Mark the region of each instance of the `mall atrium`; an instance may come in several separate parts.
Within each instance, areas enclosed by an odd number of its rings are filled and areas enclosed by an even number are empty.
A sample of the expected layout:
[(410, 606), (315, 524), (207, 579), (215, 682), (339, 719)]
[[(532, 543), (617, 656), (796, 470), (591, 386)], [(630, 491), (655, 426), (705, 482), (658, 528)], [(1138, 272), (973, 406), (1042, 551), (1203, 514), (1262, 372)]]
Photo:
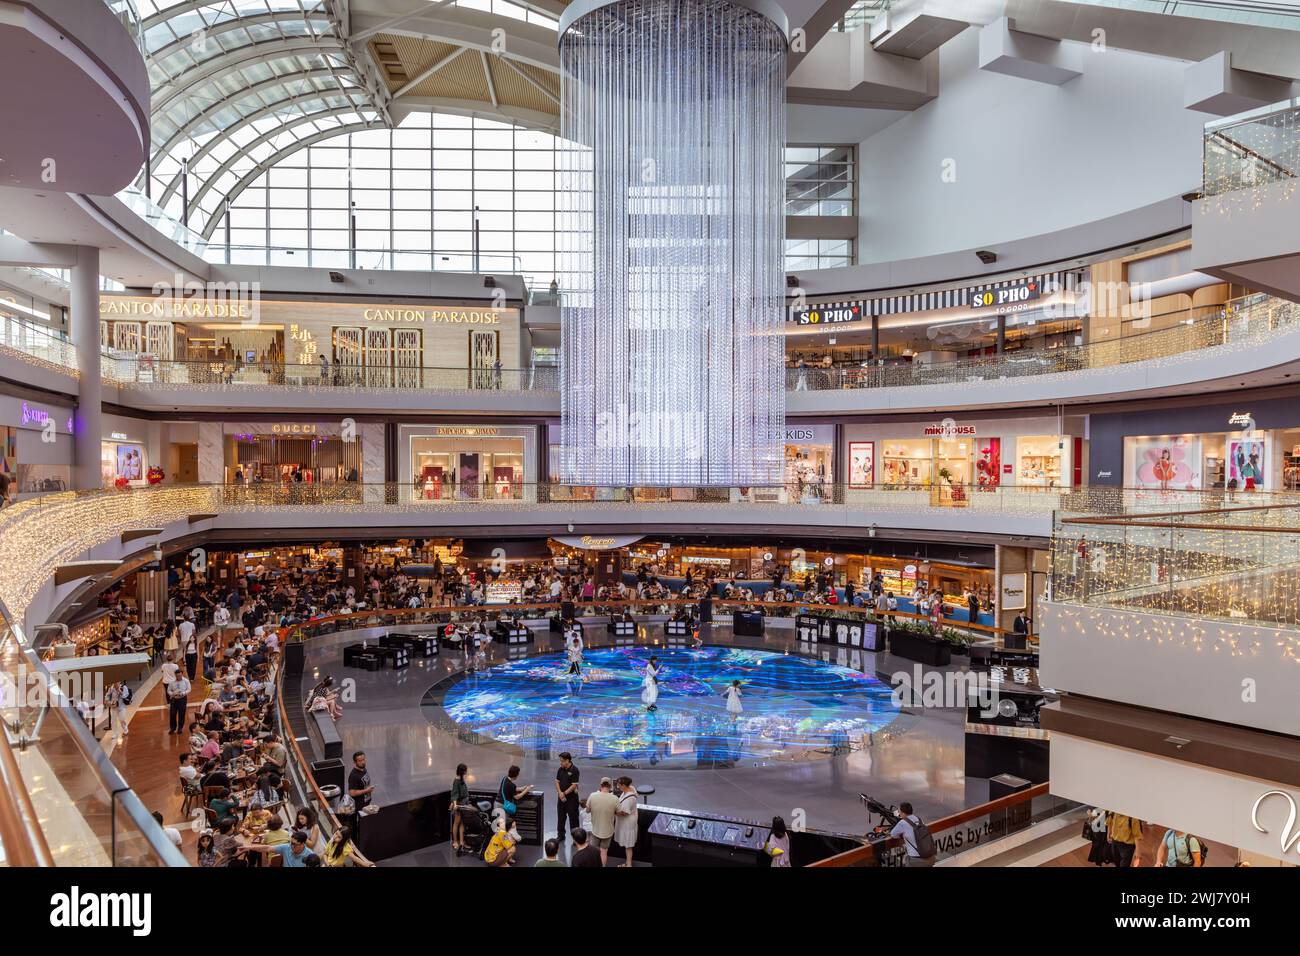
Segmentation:
[(1198, 0), (0, 0), (0, 863), (7, 867), (750, 868), (1075, 868), (1081, 893), (1103, 867), (1266, 869), (1300, 864), (1300, 225), (1300, 8), (1288, 2)]

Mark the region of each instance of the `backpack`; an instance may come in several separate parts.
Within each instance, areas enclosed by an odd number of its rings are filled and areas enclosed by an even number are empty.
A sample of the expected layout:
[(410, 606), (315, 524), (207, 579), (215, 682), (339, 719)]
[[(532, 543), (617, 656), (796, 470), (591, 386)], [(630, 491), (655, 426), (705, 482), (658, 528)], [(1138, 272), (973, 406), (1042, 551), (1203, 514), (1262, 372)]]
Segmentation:
[(918, 816), (913, 826), (914, 846), (920, 858), (929, 859), (937, 856), (937, 849), (933, 838), (927, 826)]

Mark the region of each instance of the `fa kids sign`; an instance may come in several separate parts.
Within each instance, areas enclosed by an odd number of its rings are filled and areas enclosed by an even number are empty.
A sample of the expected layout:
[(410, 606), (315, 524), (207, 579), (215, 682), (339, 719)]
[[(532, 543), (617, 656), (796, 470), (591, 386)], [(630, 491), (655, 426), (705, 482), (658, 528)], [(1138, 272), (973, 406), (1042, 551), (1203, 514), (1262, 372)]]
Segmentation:
[(135, 937), (149, 936), (151, 932), (151, 893), (82, 893), (75, 884), (68, 893), (57, 893), (51, 897), (50, 926), (57, 928), (130, 928)]

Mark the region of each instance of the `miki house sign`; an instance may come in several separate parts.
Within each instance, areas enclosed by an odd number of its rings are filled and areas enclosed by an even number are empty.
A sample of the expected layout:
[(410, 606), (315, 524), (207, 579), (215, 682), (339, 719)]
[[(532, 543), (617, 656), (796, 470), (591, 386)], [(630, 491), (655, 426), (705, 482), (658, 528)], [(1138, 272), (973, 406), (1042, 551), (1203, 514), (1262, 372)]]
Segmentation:
[(864, 302), (856, 302), (833, 304), (817, 304), (791, 310), (791, 321), (799, 326), (841, 324), (859, 321), (866, 315)]

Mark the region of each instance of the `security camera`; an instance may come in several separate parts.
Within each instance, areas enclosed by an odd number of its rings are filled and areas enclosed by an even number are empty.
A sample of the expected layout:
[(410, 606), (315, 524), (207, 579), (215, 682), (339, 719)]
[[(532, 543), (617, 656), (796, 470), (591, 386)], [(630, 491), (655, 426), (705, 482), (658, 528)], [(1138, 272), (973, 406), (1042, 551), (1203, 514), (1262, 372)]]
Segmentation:
[(484, 277), (484, 287), (491, 289), (497, 287), (497, 282), (494, 276), (488, 276)]
[(332, 283), (337, 283), (341, 284), (345, 282), (345, 278), (342, 273), (335, 271), (329, 271), (329, 278)]
[(981, 262), (986, 265), (992, 264), (996, 262), (998, 258), (996, 253), (986, 250), (980, 250), (975, 253)]
[(800, 281), (798, 277), (793, 275), (787, 275), (786, 280), (786, 286), (790, 289), (796, 289), (800, 287)]

